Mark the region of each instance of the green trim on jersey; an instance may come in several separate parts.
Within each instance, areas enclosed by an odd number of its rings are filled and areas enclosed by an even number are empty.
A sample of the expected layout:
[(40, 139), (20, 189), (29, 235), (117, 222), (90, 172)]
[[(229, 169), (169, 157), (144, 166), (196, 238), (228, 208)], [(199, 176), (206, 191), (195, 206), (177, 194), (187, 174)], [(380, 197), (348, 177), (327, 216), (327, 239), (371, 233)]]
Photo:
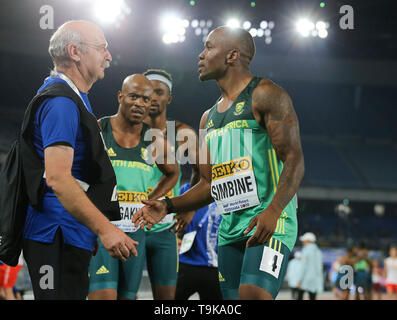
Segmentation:
[[(283, 169), (283, 164), (276, 154), (267, 131), (255, 120), (252, 110), (252, 93), (262, 79), (258, 77), (254, 77), (228, 110), (222, 113), (217, 112), (217, 103), (211, 109), (204, 127), (207, 131), (205, 138), (209, 149), (212, 167), (212, 176), (211, 191), (213, 198), (219, 202), (229, 198), (238, 200), (226, 202), (222, 207), (225, 212), (219, 230), (219, 246), (242, 240), (255, 232), (255, 228), (247, 235), (242, 234), (253, 217), (265, 210), (272, 200), (276, 191), (279, 177)], [(280, 215), (273, 237), (282, 242), (292, 251), (296, 241), (297, 233), (297, 219), (295, 202), (293, 198)]]

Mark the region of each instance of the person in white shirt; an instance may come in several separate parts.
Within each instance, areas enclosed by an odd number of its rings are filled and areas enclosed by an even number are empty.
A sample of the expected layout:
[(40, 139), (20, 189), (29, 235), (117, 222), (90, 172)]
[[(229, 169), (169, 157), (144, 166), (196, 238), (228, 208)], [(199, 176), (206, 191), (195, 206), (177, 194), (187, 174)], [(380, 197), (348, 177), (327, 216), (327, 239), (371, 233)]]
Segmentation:
[(393, 244), (390, 248), (389, 253), (390, 256), (384, 260), (384, 269), (386, 280), (386, 284), (387, 298), (390, 299), (397, 299), (397, 246)]

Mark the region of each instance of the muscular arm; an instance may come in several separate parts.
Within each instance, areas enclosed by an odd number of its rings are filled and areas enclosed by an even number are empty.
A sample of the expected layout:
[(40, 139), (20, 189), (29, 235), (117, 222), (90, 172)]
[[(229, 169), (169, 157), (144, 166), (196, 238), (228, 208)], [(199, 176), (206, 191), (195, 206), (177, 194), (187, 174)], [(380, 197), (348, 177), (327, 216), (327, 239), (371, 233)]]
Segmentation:
[[(200, 152), (207, 152), (200, 158), (204, 158), (204, 164), (200, 164), (200, 181), (192, 188), (181, 196), (176, 197), (171, 200), (174, 207), (174, 212), (182, 214), (186, 212), (196, 210), (213, 202), (213, 200), (210, 192), (211, 180), (211, 165), (209, 152), (206, 144), (204, 141), (200, 147)], [(159, 222), (167, 213), (167, 206), (165, 201), (151, 200), (143, 200), (142, 202), (146, 205), (136, 213), (132, 219), (132, 222), (137, 226), (141, 223), (141, 228), (143, 228), (146, 224), (149, 230), (152, 225)], [(207, 113), (205, 113), (202, 118), (200, 124), (200, 128), (203, 128), (207, 117)]]
[(269, 207), (279, 214), (281, 213), (296, 193), (304, 174), (304, 159), (301, 146), (298, 118), (294, 110), (292, 102), (288, 94), (281, 88), (270, 82), (265, 82), (264, 84), (260, 84), (254, 92), (253, 99), (253, 109), (254, 115), (258, 122), (266, 128), (278, 158), (283, 162), (284, 166), (278, 182), (277, 189), (273, 199), (270, 204)]
[[(157, 199), (166, 195), (176, 184), (178, 180), (180, 173), (179, 167), (174, 158), (168, 163), (167, 161), (156, 161), (157, 167), (163, 174), (160, 178), (158, 182), (148, 197), (150, 199)], [(168, 159), (167, 155), (167, 151), (169, 146), (167, 141), (165, 138), (163, 142), (164, 151), (161, 156), (164, 155), (164, 159)]]
[[(197, 163), (199, 163), (199, 182), (195, 185), (189, 190), (181, 196), (173, 198), (172, 202), (177, 212), (184, 212), (189, 211), (196, 210), (209, 204), (214, 201), (211, 195), (210, 189), (211, 183), (211, 166), (209, 150), (203, 138), (199, 140), (203, 141), (199, 147), (200, 154), (205, 155), (200, 158), (204, 158), (204, 163), (200, 163), (197, 158)], [(207, 119), (208, 115), (208, 110), (203, 115), (200, 122), (200, 129), (203, 129)], [(198, 158), (198, 155), (195, 156)]]
[(300, 140), (298, 120), (292, 105), (291, 99), (285, 91), (268, 80), (263, 80), (254, 91), (252, 101), (252, 107), (254, 116), (260, 125), (266, 129), (268, 133), (278, 158), (283, 162), (284, 166), (278, 182), (277, 189), (271, 203), (267, 206), (265, 210), (253, 218), (244, 233), (247, 234), (256, 226), (255, 233), (248, 239), (246, 246), (250, 247), (263, 244), (269, 241), (273, 235), (279, 218), (282, 212), (296, 193), (304, 173), (304, 160)]

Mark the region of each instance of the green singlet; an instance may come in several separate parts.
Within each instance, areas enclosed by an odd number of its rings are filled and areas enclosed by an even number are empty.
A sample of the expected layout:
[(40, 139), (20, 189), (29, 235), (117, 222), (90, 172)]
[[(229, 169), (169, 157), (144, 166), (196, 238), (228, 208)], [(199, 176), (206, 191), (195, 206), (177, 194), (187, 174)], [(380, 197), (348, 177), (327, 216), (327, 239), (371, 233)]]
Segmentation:
[[(210, 153), (212, 168), (211, 194), (223, 214), (222, 221), (219, 230), (219, 246), (230, 244), (251, 236), (254, 232), (255, 228), (247, 235), (242, 234), (253, 217), (265, 210), (272, 200), (277, 189), (278, 180), (283, 168), (283, 163), (279, 160), (273, 147), (268, 133), (255, 119), (252, 110), (252, 93), (262, 79), (258, 77), (254, 77), (228, 110), (222, 113), (217, 111), (217, 103), (213, 106), (209, 112), (205, 127), (207, 131), (205, 137)], [(296, 242), (297, 232), (296, 204), (293, 198), (282, 212), (278, 221), (273, 238), (285, 244), (291, 252)]]
[(116, 175), (117, 182), (118, 198), (120, 206), (120, 220), (111, 222), (116, 226), (122, 230), (133, 239), (140, 243), (136, 247), (138, 253), (138, 257), (132, 257), (125, 261), (118, 260), (111, 257), (100, 241), (97, 254), (91, 259), (89, 269), (90, 281), (89, 292), (106, 289), (116, 289), (118, 298), (123, 298), (134, 299), (139, 289), (145, 262), (146, 239), (144, 230), (134, 226), (131, 220), (133, 215), (144, 205), (140, 202), (148, 197), (147, 191), (151, 184), (154, 167), (146, 162), (147, 156), (147, 148), (150, 142), (145, 142), (143, 138), (146, 132), (149, 128), (148, 124), (143, 124), (141, 139), (136, 147), (127, 149), (118, 145), (114, 138), (110, 121), (110, 117), (101, 118), (102, 133), (108, 153)]

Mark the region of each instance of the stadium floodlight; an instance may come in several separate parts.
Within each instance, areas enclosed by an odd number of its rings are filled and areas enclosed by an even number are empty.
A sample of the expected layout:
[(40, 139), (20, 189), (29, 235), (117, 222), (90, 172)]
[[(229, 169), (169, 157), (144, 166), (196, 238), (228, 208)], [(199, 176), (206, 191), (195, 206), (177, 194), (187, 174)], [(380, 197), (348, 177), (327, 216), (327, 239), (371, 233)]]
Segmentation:
[(265, 31), (264, 29), (264, 35), (267, 37), (271, 36), (271, 30), (270, 29), (266, 29)]
[(199, 24), (199, 21), (196, 19), (195, 19), (191, 21), (191, 25), (193, 28), (197, 28)]
[(249, 30), (249, 34), (250, 33), (252, 37), (256, 37), (257, 36), (258, 30), (256, 28), (252, 28)]
[(181, 19), (180, 17), (175, 14), (167, 14), (163, 16), (161, 23), (161, 28), (165, 31), (162, 39), (164, 43), (169, 44), (174, 43), (186, 41), (185, 40), (186, 25), (189, 25), (189, 21), (185, 19)]
[(131, 10), (125, 2), (124, 0), (115, 0), (111, 1), (103, 0), (98, 0), (94, 2), (94, 6), (93, 11), (96, 18), (100, 20), (101, 23), (107, 24), (111, 24), (116, 23), (120, 24), (120, 22), (126, 15), (130, 14)]
[(275, 26), (275, 22), (273, 21), (269, 21), (268, 26), (269, 29), (273, 29)]
[(304, 37), (308, 37), (309, 36), (311, 31), (315, 28), (314, 23), (310, 21), (307, 19), (300, 19), (296, 24), (296, 28), (299, 33)]
[(268, 36), (265, 38), (265, 43), (269, 45), (269, 43), (270, 45), (272, 41), (272, 37)]
[(257, 37), (262, 37), (264, 35), (265, 31), (263, 29), (259, 28), (257, 31)]
[(319, 37), (324, 39), (325, 38), (328, 36), (328, 31), (325, 29), (321, 29), (319, 30), (318, 31), (318, 35)]
[(327, 27), (326, 28), (326, 23), (323, 21), (318, 21), (316, 24), (316, 29), (319, 30), (326, 29)]
[(190, 23), (189, 20), (185, 19), (183, 19), (183, 23), (182, 24), (185, 29), (189, 27)]
[(239, 28), (240, 26), (240, 22), (239, 20), (235, 18), (232, 18), (228, 20), (226, 24), (228, 27), (235, 28)]
[(247, 30), (251, 28), (251, 22), (249, 21), (244, 21), (242, 26), (243, 26), (244, 29)]
[(265, 20), (264, 20), (260, 22), (260, 28), (265, 29), (267, 28), (268, 24), (269, 23)]

